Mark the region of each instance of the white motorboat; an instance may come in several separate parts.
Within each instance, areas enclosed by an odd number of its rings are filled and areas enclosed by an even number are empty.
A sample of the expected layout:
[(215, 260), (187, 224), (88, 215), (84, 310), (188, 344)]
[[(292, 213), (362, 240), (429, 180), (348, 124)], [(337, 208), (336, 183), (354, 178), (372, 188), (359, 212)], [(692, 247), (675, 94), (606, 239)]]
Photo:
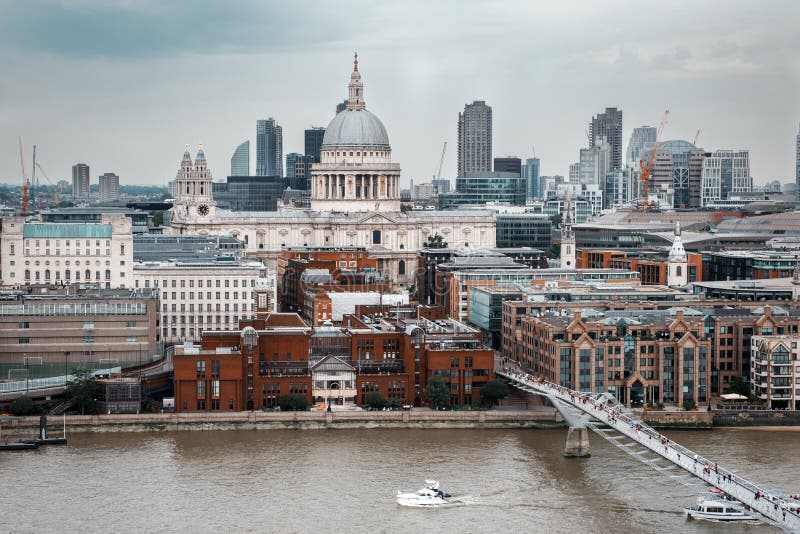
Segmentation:
[(743, 511), (740, 505), (734, 501), (719, 499), (706, 499), (704, 500), (699, 500), (697, 505), (684, 509), (687, 515), (691, 519), (704, 519), (720, 521), (744, 521), (756, 519), (755, 517)]
[(444, 492), (439, 489), (439, 481), (425, 480), (425, 487), (413, 493), (406, 493), (398, 491), (396, 499), (398, 504), (403, 506), (420, 507), (438, 506), (448, 503), (447, 499), (452, 496)]

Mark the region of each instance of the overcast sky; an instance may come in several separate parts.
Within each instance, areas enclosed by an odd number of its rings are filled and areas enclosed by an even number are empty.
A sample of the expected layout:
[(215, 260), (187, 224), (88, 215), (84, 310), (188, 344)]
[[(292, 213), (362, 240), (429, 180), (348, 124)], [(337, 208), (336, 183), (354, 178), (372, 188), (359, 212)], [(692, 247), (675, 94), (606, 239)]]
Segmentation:
[(443, 141), (449, 142), (443, 176), (454, 178), (457, 115), (467, 101), (484, 100), (494, 109), (494, 155), (540, 156), (542, 174), (568, 174), (568, 165), (578, 159), (591, 116), (613, 105), (624, 109), (624, 147), (634, 126), (657, 125), (666, 107), (672, 113), (663, 138), (691, 140), (702, 129), (698, 144), (706, 149), (750, 149), (751, 172), (757, 182), (794, 180), (795, 142), (800, 116), (800, 1), (718, 1), (486, 1), (303, 1), (266, 2), (198, 0), (175, 2), (139, 0), (0, 0), (0, 182), (21, 183), (17, 137), (22, 135), (30, 173), (30, 145), (37, 144), (38, 160), (52, 179), (71, 178), (71, 165), (81, 160), (90, 164), (93, 184), (103, 172), (118, 172), (122, 183), (164, 184), (175, 176), (185, 144), (202, 144), (216, 180), (228, 175), (231, 152), (242, 140), (251, 139), (251, 160), (255, 158), (255, 121), (272, 116), (284, 127), (284, 152), (303, 152), (303, 129), (327, 124), (346, 95), (354, 50), (358, 51), (368, 109), (382, 119), (388, 131), (395, 161), (402, 165), (404, 184), (429, 180), (438, 167)]

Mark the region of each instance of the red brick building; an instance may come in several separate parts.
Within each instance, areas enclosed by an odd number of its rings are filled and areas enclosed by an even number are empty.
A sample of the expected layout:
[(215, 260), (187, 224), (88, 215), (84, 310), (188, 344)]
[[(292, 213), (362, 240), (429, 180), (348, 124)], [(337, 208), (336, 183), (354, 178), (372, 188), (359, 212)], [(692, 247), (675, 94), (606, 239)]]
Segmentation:
[[(576, 265), (578, 269), (605, 269), (612, 268), (639, 272), (642, 285), (667, 285), (667, 265), (666, 258), (655, 255), (648, 257), (633, 256), (628, 252), (621, 250), (595, 249), (578, 249), (576, 256)], [(696, 282), (703, 281), (703, 262), (701, 254), (693, 253), (687, 253), (688, 267), (688, 278), (690, 282)]]
[(436, 374), (450, 387), (452, 404), (459, 405), (479, 402), (481, 386), (493, 377), (494, 353), (483, 345), (479, 330), (449, 319), (430, 320), (420, 315), (401, 314), (400, 318), (388, 314), (347, 316), (341, 327), (325, 326), (314, 329), (307, 326), (297, 314), (273, 313), (262, 319), (241, 321), (239, 331), (203, 332), (201, 347), (178, 346), (174, 355), (176, 411), (248, 410), (274, 408), (282, 395), (300, 394), (316, 405), (363, 405), (367, 393), (376, 392), (399, 403), (421, 405), (426, 403), (424, 392), (429, 379)]

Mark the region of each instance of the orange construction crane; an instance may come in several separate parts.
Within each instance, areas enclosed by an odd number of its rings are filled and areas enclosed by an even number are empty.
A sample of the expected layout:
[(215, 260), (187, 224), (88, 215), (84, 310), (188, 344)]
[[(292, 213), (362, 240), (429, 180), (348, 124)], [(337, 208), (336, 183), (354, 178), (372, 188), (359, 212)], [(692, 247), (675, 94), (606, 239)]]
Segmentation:
[(660, 123), (655, 141), (646, 164), (643, 160), (640, 160), (640, 167), (641, 171), (639, 179), (642, 183), (642, 198), (639, 203), (638, 208), (639, 211), (646, 211), (650, 208), (649, 191), (649, 179), (651, 174), (662, 133), (669, 116), (669, 110), (665, 110), (663, 117)]
[(21, 136), (17, 139), (19, 139), (19, 145), (20, 159), (22, 174), (23, 181), (22, 206), (22, 214), (29, 214), (29, 184), (27, 176), (25, 171), (23, 149)]

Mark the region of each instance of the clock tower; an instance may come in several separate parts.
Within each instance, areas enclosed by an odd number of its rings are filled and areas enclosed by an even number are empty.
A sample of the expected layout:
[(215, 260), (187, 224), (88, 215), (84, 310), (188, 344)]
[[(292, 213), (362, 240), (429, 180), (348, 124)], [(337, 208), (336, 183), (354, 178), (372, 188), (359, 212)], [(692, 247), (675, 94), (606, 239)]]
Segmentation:
[(188, 220), (200, 220), (209, 219), (214, 216), (215, 204), (212, 193), (212, 175), (207, 165), (202, 145), (198, 145), (198, 151), (194, 163), (191, 158), (188, 145), (186, 145), (182, 161), (176, 177), (176, 186), (177, 192), (173, 209)]

